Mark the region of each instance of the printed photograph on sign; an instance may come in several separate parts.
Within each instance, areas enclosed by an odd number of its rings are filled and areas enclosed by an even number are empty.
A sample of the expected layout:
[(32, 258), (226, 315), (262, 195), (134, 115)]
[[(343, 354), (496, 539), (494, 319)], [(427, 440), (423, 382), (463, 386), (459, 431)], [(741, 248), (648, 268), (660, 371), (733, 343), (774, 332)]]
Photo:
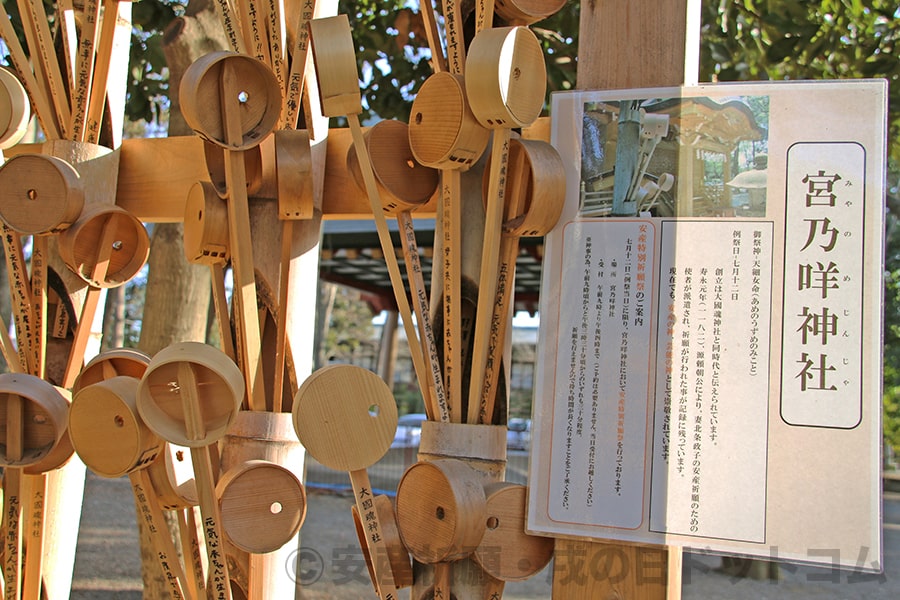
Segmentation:
[(769, 102), (767, 95), (716, 99), (707, 97), (630, 100), (585, 103), (583, 114), (580, 196), (580, 214), (585, 217), (632, 216), (643, 213), (661, 217), (761, 217), (766, 215)]

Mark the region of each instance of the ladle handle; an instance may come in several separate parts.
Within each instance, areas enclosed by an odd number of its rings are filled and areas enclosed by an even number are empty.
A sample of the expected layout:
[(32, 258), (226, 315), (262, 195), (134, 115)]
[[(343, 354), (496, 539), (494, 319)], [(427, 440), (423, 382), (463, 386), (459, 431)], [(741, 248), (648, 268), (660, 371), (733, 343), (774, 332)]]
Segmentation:
[(229, 148), (225, 149), (226, 171), (226, 185), (229, 197), (227, 202), (234, 287), (233, 296), (236, 300), (238, 329), (241, 334), (238, 353), (244, 370), (248, 406), (252, 411), (265, 409), (265, 392), (263, 384), (259, 319), (257, 308), (256, 285), (251, 244), (250, 220), (246, 176), (243, 152), (230, 149), (242, 144), (243, 134), (241, 126), (240, 83), (230, 61), (223, 61), (220, 93), (223, 110), (225, 137)]
[[(434, 598), (451, 598), (452, 563), (443, 561), (434, 564), (433, 568), (434, 578)], [(490, 599), (490, 596), (485, 597)]]
[(297, 127), (298, 119), (302, 103), (303, 91), (306, 81), (306, 72), (309, 62), (309, 38), (308, 21), (313, 18), (316, 8), (316, 0), (312, 0), (311, 6), (304, 3), (299, 12), (296, 30), (296, 38), (292, 54), (292, 60), (290, 70), (287, 78), (281, 125), (284, 128), (293, 129)]
[(238, 32), (239, 26), (236, 19), (235, 13), (228, 0), (218, 0), (216, 2), (222, 23), (231, 48), (234, 52), (245, 53), (245, 44), (241, 33)]
[[(93, 286), (88, 286), (85, 296), (80, 317), (77, 324), (73, 343), (69, 351), (68, 361), (64, 374), (62, 387), (71, 388), (75, 381), (83, 365), (84, 353), (90, 337), (90, 333), (102, 290)], [(90, 275), (91, 281), (96, 282), (105, 281), (117, 233), (113, 218), (108, 217), (101, 227), (102, 235), (96, 253), (94, 263)]]
[(225, 557), (225, 542), (220, 509), (215, 493), (215, 483), (209, 446), (190, 449), (202, 520), (202, 524), (209, 563), (209, 587), (207, 597), (219, 600), (232, 600), (232, 595), (228, 566)]
[(21, 80), (23, 87), (27, 90), (29, 98), (34, 105), (36, 117), (48, 139), (60, 139), (60, 125), (57, 121), (53, 107), (42, 86), (38, 84), (37, 80), (31, 68), (30, 63), (19, 41), (6, 8), (0, 3), (0, 35), (3, 39), (12, 63)]
[(493, 20), (495, 0), (476, 0), (476, 34), (484, 30), (493, 26)]
[[(501, 234), (496, 288), (489, 330), (489, 342), (486, 349), (485, 373), (480, 399), (480, 413), (486, 424), (494, 413), (498, 385), (510, 316), (511, 303), (515, 292), (516, 261), (519, 248), (519, 240), (517, 236)], [(527, 186), (524, 180), (526, 156), (524, 152), (516, 152), (506, 167), (506, 188), (500, 199), (504, 207), (504, 221), (508, 221), (515, 216), (524, 212), (527, 196)]]
[(3, 528), (5, 535), (4, 557), (3, 570), (5, 583), (4, 596), (6, 600), (20, 600), (22, 584), (21, 576), (22, 558), (22, 519), (23, 509), (21, 501), (21, 487), (22, 469), (8, 467), (4, 469), (3, 500)]
[(366, 470), (362, 469), (349, 472), (355, 500), (365, 538), (372, 561), (372, 566), (375, 577), (375, 585), (381, 600), (397, 600), (398, 592), (390, 568), (384, 568), (388, 563), (388, 547), (385, 541), (385, 534), (374, 501), (375, 496)]
[(19, 362), (29, 373), (33, 371), (32, 356), (28, 350), (30, 341), (25, 332), (31, 329), (33, 322), (30, 284), (27, 275), (21, 238), (19, 234), (4, 223), (0, 226), (8, 273), (8, 280), (12, 302), (12, 313), (18, 350)]
[(76, 59), (76, 74), (75, 81), (76, 85), (72, 93), (72, 110), (71, 121), (68, 133), (70, 138), (74, 141), (85, 141), (88, 111), (94, 71), (95, 50), (100, 32), (101, 19), (100, 0), (85, 0), (84, 15), (85, 22), (81, 32)]
[(40, 600), (42, 580), (45, 513), (47, 486), (47, 475), (42, 473), (37, 475), (24, 475), (30, 491), (27, 495), (29, 506), (25, 521), (27, 528), (23, 535), (26, 536), (28, 552), (26, 552), (23, 579), (23, 600)]
[(68, 360), (62, 382), (62, 387), (69, 389), (73, 386), (83, 366), (85, 349), (90, 338), (90, 333), (94, 316), (98, 307), (102, 289), (91, 286), (87, 286), (80, 316), (76, 326), (73, 343), (69, 351)]
[(431, 379), (433, 399), (433, 407), (437, 409), (437, 418), (442, 422), (450, 422), (450, 416), (440, 364), (437, 353), (429, 305), (429, 301), (423, 277), (411, 214), (408, 210), (397, 213), (397, 219), (402, 247), (413, 299), (413, 305), (419, 327), (421, 343), (426, 367)]
[(149, 534), (150, 541), (165, 580), (168, 584), (169, 594), (173, 600), (180, 600), (185, 598), (196, 600), (192, 590), (188, 589), (191, 593), (186, 596), (183, 584), (186, 578), (165, 521), (149, 476), (144, 468), (129, 472), (129, 478), (139, 513), (139, 517), (144, 520), (146, 530)]
[(290, 285), (291, 263), (293, 248), (293, 220), (283, 220), (282, 225), (281, 253), (279, 268), (278, 320), (276, 330), (276, 342), (272, 407), (272, 412), (279, 413), (283, 411), (283, 403), (287, 350), (287, 311), (290, 299)]
[[(6, 540), (4, 562), (5, 594), (6, 600), (20, 600), (22, 590), (22, 569), (23, 513), (21, 481), (23, 476), (21, 468), (7, 466), (4, 470), (3, 501), (4, 511), (3, 521)], [(16, 394), (7, 394), (6, 452), (8, 461), (12, 463), (22, 460), (24, 447), (24, 399)]]
[(383, 252), (391, 283), (410, 349), (410, 353), (418, 383), (425, 402), (426, 411), (432, 419), (435, 413), (434, 400), (432, 396), (432, 386), (428, 385), (428, 374), (419, 340), (413, 324), (412, 313), (408, 300), (382, 205), (373, 170), (357, 114), (347, 114), (347, 118), (350, 126), (353, 142), (376, 227), (380, 244)]
[(432, 69), (434, 73), (446, 71), (447, 67), (435, 17), (435, 13), (431, 0), (420, 0), (420, 13), (422, 17), (427, 41), (432, 55)]
[(41, 378), (45, 377), (46, 363), (47, 311), (48, 303), (47, 280), (47, 271), (49, 255), (48, 236), (34, 235), (32, 239), (32, 265), (31, 294), (33, 306), (34, 324), (34, 334), (32, 338), (32, 351), (34, 363), (34, 371), (31, 373)]
[(476, 321), (469, 395), (468, 415), (467, 424), (490, 423), (492, 415), (481, 413), (485, 408), (480, 401), (488, 357), (488, 346), (490, 335), (490, 323), (493, 313), (493, 306), (498, 285), (498, 275), (500, 248), (502, 233), (503, 200), (505, 195), (506, 175), (510, 141), (510, 130), (505, 128), (494, 129), (491, 153), (491, 162), (487, 195), (484, 240), (479, 279), (478, 299), (475, 317)]
[(201, 548), (196, 533), (195, 507), (190, 506), (177, 510), (179, 524), (179, 532), (182, 554), (185, 558), (185, 584), (191, 589), (198, 599), (205, 598), (205, 582), (204, 571), (201, 556)]
[(200, 405), (200, 400), (197, 393), (198, 383), (192, 364), (186, 361), (182, 361), (177, 364), (177, 380), (185, 422), (186, 438), (193, 441), (203, 440), (207, 434)]
[(233, 361), (236, 362), (235, 353), (235, 346), (231, 329), (225, 280), (224, 268), (221, 264), (210, 265), (211, 275), (211, 281), (213, 302), (220, 336), (220, 344), (224, 353)]
[(463, 422), (462, 407), (462, 342), (461, 293), (462, 222), (461, 175), (459, 170), (447, 169), (442, 171), (442, 189), (441, 193), (442, 205), (442, 220), (444, 251), (442, 256), (443, 266), (443, 324), (444, 364), (445, 386), (450, 407), (450, 418), (452, 422), (459, 423)]
[(461, 74), (464, 72), (465, 60), (465, 45), (463, 29), (464, 25), (461, 12), (461, 2), (454, 0), (443, 0), (443, 8), (445, 28), (445, 34), (447, 42), (448, 68), (451, 73), (456, 74)]

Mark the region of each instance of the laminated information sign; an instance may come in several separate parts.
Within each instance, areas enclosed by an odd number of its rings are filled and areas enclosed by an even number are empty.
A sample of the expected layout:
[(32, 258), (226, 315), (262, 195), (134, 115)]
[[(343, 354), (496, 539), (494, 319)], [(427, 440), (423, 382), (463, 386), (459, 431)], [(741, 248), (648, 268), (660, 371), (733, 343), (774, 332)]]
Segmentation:
[(554, 95), (552, 141), (567, 168), (567, 201), (558, 225), (545, 239), (528, 529), (539, 534), (669, 545), (875, 571), (881, 570), (881, 355), (886, 83), (867, 81), (732, 84), (606, 92), (573, 92)]

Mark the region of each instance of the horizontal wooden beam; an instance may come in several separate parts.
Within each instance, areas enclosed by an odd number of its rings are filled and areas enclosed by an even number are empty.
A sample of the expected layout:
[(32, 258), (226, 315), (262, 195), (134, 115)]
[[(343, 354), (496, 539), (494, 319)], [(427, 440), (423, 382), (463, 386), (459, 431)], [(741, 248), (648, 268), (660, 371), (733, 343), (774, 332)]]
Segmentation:
[[(190, 189), (199, 180), (210, 180), (206, 170), (202, 139), (196, 136), (129, 139), (123, 141), (120, 153), (116, 203), (144, 222), (177, 222), (183, 220), (185, 203)], [(371, 209), (366, 195), (355, 183), (347, 167), (346, 158), (352, 142), (349, 129), (330, 129), (327, 141), (323, 201), (323, 217), (329, 219), (371, 219)], [(549, 118), (541, 118), (524, 134), (525, 138), (549, 140)], [(25, 144), (4, 152), (9, 156), (24, 153), (39, 153), (41, 149), (38, 144)], [(433, 218), (436, 210), (436, 196), (415, 213), (417, 217)]]

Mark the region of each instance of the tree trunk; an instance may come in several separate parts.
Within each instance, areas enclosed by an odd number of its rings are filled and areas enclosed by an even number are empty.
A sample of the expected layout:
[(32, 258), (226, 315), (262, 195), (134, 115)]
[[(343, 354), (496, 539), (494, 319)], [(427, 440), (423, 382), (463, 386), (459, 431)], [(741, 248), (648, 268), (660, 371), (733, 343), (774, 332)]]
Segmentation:
[(393, 389), (394, 376), (397, 354), (397, 337), (399, 314), (397, 311), (387, 311), (387, 315), (383, 327), (379, 346), (378, 369), (378, 373), (389, 387)]
[(318, 296), (318, 301), (316, 313), (315, 342), (315, 360), (314, 369), (320, 368), (326, 364), (328, 358), (325, 351), (325, 340), (327, 336), (337, 290), (336, 284), (321, 281), (320, 286), (321, 290)]
[(124, 347), (125, 328), (125, 313), (126, 301), (125, 286), (119, 286), (108, 291), (104, 311), (104, 319), (102, 337), (102, 349), (116, 348)]
[(206, 336), (206, 320), (210, 294), (210, 274), (207, 268), (189, 263), (185, 259), (183, 247), (183, 223), (166, 223), (155, 225), (151, 241), (147, 287), (143, 320), (141, 329), (140, 348), (151, 356), (163, 348), (175, 342), (186, 341), (204, 341)]

